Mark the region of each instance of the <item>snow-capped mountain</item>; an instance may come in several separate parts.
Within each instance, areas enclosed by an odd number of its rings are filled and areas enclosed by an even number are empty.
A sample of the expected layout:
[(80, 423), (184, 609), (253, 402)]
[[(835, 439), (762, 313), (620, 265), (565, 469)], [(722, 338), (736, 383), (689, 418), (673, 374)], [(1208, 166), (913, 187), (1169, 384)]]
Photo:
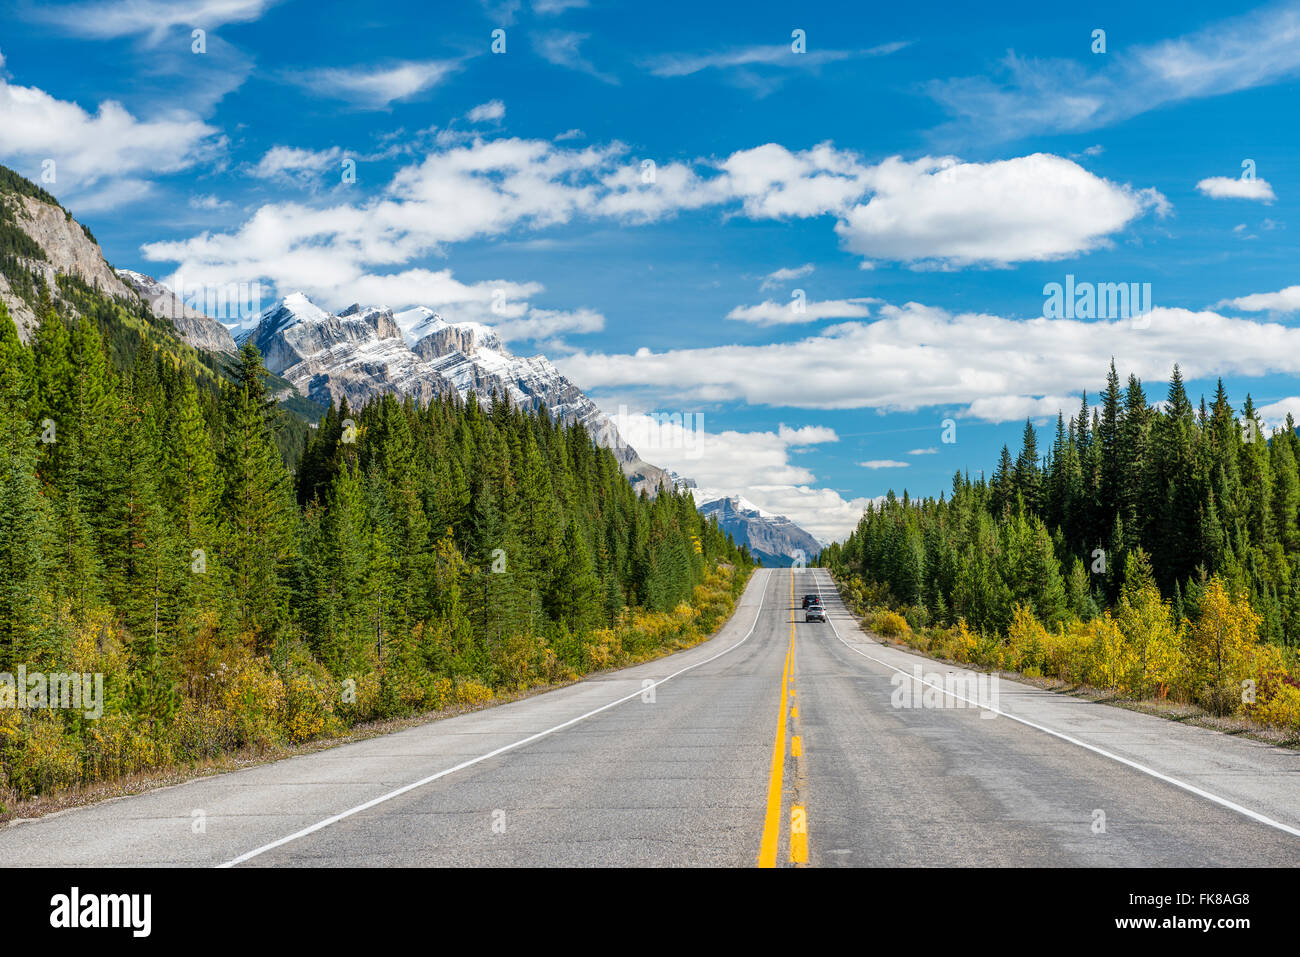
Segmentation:
[(809, 562), (821, 551), (822, 545), (809, 533), (786, 517), (766, 511), (739, 495), (728, 495), (712, 490), (691, 486), (687, 486), (694, 498), (698, 510), (707, 517), (716, 516), (722, 529), (730, 534), (737, 544), (747, 545), (752, 553), (767, 565), (786, 567), (801, 561)]
[(635, 486), (656, 489), (667, 473), (642, 461), (620, 436), (614, 423), (573, 383), (558, 372), (545, 356), (519, 357), (510, 352), (494, 330), (478, 322), (449, 322), (428, 307), (416, 307), (396, 313), (386, 307), (353, 305), (335, 315), (323, 310), (300, 292), (283, 298), (262, 313), (256, 325), (238, 336), (238, 342), (252, 341), (262, 354), (268, 369), (286, 379), (307, 397), (322, 405), (346, 399), (353, 408), (386, 393), (413, 396), (421, 401), (453, 391), (463, 399), (473, 392), (483, 400), (494, 394), (532, 412), (544, 406), (559, 422), (582, 424), (603, 445), (610, 448)]

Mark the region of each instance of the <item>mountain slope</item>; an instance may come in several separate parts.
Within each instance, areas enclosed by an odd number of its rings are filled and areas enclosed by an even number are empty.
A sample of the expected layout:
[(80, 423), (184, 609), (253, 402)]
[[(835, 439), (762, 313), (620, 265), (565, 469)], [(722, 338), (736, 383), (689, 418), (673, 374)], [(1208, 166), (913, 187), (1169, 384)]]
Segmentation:
[(0, 166), (0, 300), (6, 304), (17, 325), (20, 338), (28, 340), (37, 323), (36, 308), (42, 288), (53, 298), (59, 298), (58, 276), (74, 277), (107, 297), (134, 302), (138, 297), (113, 272), (92, 235), (65, 210), (54, 197), (6, 167)]
[(211, 352), (233, 353), (237, 350), (234, 339), (225, 326), (201, 312), (186, 305), (170, 288), (151, 277), (131, 270), (119, 269), (115, 272), (151, 309), (156, 317), (169, 320), (181, 338), (196, 348)]
[(520, 357), (511, 353), (494, 330), (477, 322), (449, 322), (429, 307), (415, 307), (396, 314), (387, 307), (354, 304), (336, 315), (323, 310), (302, 293), (290, 294), (264, 311), (256, 325), (237, 339), (257, 345), (269, 370), (283, 377), (310, 399), (323, 405), (345, 399), (353, 409), (384, 394), (410, 395), (425, 403), (434, 395), (454, 393), (465, 399), (471, 392), (485, 400), (494, 394), (531, 413), (544, 408), (562, 424), (582, 424), (602, 446), (609, 448), (634, 486), (654, 491), (667, 479), (667, 473), (646, 463), (622, 439), (615, 425), (578, 386), (558, 372), (545, 356)]

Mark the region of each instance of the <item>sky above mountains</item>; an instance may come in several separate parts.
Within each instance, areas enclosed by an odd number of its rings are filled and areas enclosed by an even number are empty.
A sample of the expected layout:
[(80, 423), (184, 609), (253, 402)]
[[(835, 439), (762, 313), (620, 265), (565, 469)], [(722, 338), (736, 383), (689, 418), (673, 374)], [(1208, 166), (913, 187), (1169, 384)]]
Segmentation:
[[(1032, 3), (934, 10), (867, 4), (632, 5), (562, 0), (426, 5), (230, 0), (95, 0), (83, 3), (0, 3), (0, 161), (46, 187), (95, 233), (112, 264), (158, 276), (184, 292), (244, 285), (266, 304), (297, 289), (333, 310), (355, 302), (430, 306), (449, 319), (490, 323), (519, 355), (543, 351), (617, 420), (645, 459), (789, 516), (824, 540), (846, 535), (868, 500), (891, 489), (938, 495), (956, 470), (991, 469), (1003, 442), (1017, 450), (1026, 416), (1039, 425), (1040, 448), (1049, 445), (1058, 408), (1072, 415), (1085, 388), (1094, 399), (1112, 357), (1159, 401), (1175, 361), (1197, 397), (1222, 376), (1237, 406), (1249, 391), (1269, 424), (1300, 408), (1296, 219), (1300, 5), (1100, 4), (1059, 13)], [(1047, 309), (1049, 285), (1117, 284), (1065, 313)], [(1147, 289), (1151, 310), (1129, 316), (1117, 287)]]

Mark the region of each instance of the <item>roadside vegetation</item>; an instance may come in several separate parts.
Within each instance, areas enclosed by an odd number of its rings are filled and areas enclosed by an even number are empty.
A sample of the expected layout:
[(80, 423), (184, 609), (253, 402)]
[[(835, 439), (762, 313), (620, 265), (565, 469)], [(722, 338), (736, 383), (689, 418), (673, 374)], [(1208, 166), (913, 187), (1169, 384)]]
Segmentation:
[(122, 324), (122, 307), (79, 288), (83, 309), (43, 303), (40, 326), (27, 346), (0, 304), (0, 675), (72, 673), (103, 678), (102, 715), (68, 707), (0, 705), (0, 808), (38, 795), (214, 758), (243, 749), (271, 749), (335, 735), (366, 722), (477, 704), (657, 656), (702, 640), (727, 618), (754, 565), (748, 552), (698, 513), (689, 495), (634, 493), (611, 452), (595, 445), (587, 431), (497, 403), (441, 397), (424, 406), (387, 396), (360, 409), (331, 408), (313, 429), (280, 408), (256, 350), (249, 346), (214, 376), (143, 326)]
[(1027, 423), (1023, 448), (1015, 460), (1006, 448), (991, 480), (955, 475), (951, 495), (919, 500), (892, 495), (868, 510), (849, 539), (828, 548), (819, 559), (840, 579), (846, 601), (875, 632), (952, 661), (1104, 689), (1126, 698), (1190, 703), (1220, 717), (1233, 715), (1276, 728), (1300, 742), (1300, 467), (1300, 439), (1291, 420), (1268, 436), (1248, 396), (1239, 417), (1220, 388), (1212, 405), (1191, 406), (1176, 367), (1164, 405), (1152, 407), (1135, 377), (1121, 390), (1113, 365), (1099, 409), (1089, 410), (1086, 397), (1076, 418), (1058, 420), (1053, 448), (1040, 458), (1033, 426)]

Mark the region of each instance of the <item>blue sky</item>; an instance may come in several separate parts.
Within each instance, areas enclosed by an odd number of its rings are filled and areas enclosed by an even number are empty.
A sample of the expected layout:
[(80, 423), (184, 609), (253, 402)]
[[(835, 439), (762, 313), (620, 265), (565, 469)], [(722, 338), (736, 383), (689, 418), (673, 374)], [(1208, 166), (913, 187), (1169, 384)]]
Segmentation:
[[(1110, 356), (1160, 400), (1171, 365), (1180, 361), (1197, 396), (1222, 375), (1235, 402), (1251, 392), (1271, 424), (1300, 409), (1296, 197), (1300, 5), (1122, 4), (1050, 12), (1033, 3), (918, 11), (904, 5), (523, 2), (365, 5), (245, 0), (0, 4), (0, 160), (38, 181), (53, 160), (51, 190), (97, 235), (110, 261), (191, 288), (257, 282), (265, 303), (300, 288), (323, 306), (420, 304), (499, 327), (517, 354), (543, 352), (612, 414), (626, 407), (629, 436), (646, 459), (794, 518), (823, 540), (845, 535), (867, 500), (892, 489), (937, 495), (957, 469), (991, 468), (1004, 441), (1017, 449), (1026, 415), (1049, 443), (1057, 408), (1101, 387)], [(1154, 308), (1147, 316), (1044, 320), (1045, 283), (1149, 283)], [(636, 413), (701, 413), (702, 440)], [(942, 421), (956, 421), (956, 442), (941, 442)], [(494, 30), (504, 30), (504, 53), (492, 53)]]

